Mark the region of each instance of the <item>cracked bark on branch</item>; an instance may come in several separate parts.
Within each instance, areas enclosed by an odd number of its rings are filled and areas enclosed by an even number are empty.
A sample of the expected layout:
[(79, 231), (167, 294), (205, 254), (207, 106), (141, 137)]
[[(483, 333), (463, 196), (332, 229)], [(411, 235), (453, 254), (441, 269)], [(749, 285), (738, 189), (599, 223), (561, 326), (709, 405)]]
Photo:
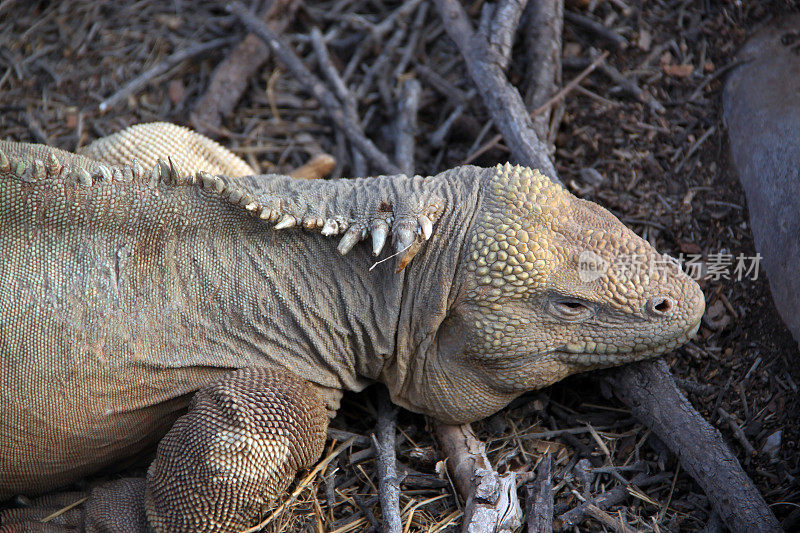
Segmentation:
[(485, 445), (477, 438), (469, 424), (459, 425), (452, 425), (434, 421), (434, 433), (443, 453), (447, 459), (447, 465), (457, 490), (465, 499), (464, 517), (462, 523), (462, 531), (472, 533), (509, 533), (516, 530), (521, 524), (522, 513), (516, 490), (516, 477), (514, 473), (500, 474), (494, 471), (485, 453)]
[(528, 3), (528, 0), (503, 0), (497, 5), (489, 27), (489, 32), (487, 36), (490, 45), (497, 55), (499, 59), (499, 65), (502, 70), (506, 70), (511, 59), (511, 55), (514, 39), (520, 19)]
[(236, 1), (227, 5), (230, 12), (236, 15), (245, 26), (268, 45), (276, 57), (292, 74), (322, 105), (327, 111), (331, 118), (344, 133), (353, 145), (361, 152), (382, 172), (389, 174), (400, 174), (399, 168), (366, 137), (361, 127), (353, 122), (351, 118), (343, 109), (342, 104), (332, 92), (313, 74), (309, 70), (302, 61), (288, 45), (265, 24), (251, 13), (241, 2)]
[[(701, 486), (714, 507), (732, 531), (779, 531), (777, 520), (720, 435), (691, 405), (679, 391), (664, 361), (658, 359), (626, 366), (609, 372), (614, 392), (641, 422), (653, 430), (680, 460), (683, 466)], [(542, 140), (538, 138), (519, 95), (493, 62), (486, 41), (475, 33), (461, 5), (455, 0), (435, 0), (448, 34), (458, 47), (493, 119), (520, 163), (541, 170), (555, 181), (559, 181)]]
[[(212, 136), (219, 130), (222, 118), (230, 114), (246, 89), (249, 80), (269, 58), (269, 48), (255, 35), (250, 32), (225, 60), (216, 67), (207, 90), (194, 106), (191, 116), (191, 121), (194, 128), (201, 133)], [(292, 20), (298, 5), (298, 0), (274, 0), (261, 18), (275, 33), (282, 33)]]
[(526, 520), (528, 533), (548, 533), (552, 531), (554, 506), (551, 477), (552, 457), (547, 452), (537, 467), (537, 474), (535, 479), (526, 484)]

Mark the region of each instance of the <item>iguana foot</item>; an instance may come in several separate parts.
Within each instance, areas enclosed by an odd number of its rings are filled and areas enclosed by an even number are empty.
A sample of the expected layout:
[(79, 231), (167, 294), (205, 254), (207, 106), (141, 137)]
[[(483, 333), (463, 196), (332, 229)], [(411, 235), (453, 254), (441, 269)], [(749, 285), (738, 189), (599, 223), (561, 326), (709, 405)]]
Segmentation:
[(68, 492), (45, 496), (35, 499), (30, 507), (11, 509), (0, 514), (0, 533), (64, 532), (99, 533), (146, 533), (148, 529), (144, 506), (145, 480), (141, 478), (125, 478), (97, 486), (89, 492)]
[[(272, 225), (277, 230), (300, 228), (318, 232), (327, 237), (342, 236), (337, 247), (339, 253), (344, 256), (359, 242), (371, 235), (373, 256), (379, 255), (390, 237), (396, 254), (400, 256), (398, 272), (402, 270), (415, 255), (423, 242), (431, 238), (436, 223), (444, 211), (444, 201), (434, 194), (423, 193), (400, 196), (380, 182), (392, 179), (385, 177), (364, 179), (374, 194), (361, 194), (348, 184), (350, 191), (335, 181), (319, 181), (294, 185), (293, 189), (256, 192), (242, 189), (242, 181), (232, 180), (228, 184), (225, 177), (199, 171), (195, 180), (206, 192), (219, 195)], [(280, 188), (280, 177), (263, 180), (262, 186)]]
[(311, 465), (320, 456), (326, 437), (327, 413), (315, 387), (288, 372), (263, 369), (244, 369), (232, 373), (204, 388), (195, 395), (188, 413), (179, 419), (161, 441), (147, 476), (146, 507), (150, 526), (157, 532), (238, 532), (254, 525), (267, 505), (282, 495), (298, 470)]

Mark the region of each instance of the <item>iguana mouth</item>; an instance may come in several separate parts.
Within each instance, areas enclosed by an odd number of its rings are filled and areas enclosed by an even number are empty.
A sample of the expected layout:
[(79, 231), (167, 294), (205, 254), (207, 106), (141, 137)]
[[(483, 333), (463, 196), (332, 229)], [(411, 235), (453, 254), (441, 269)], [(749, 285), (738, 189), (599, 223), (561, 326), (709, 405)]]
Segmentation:
[(561, 361), (566, 363), (596, 366), (606, 366), (617, 365), (635, 361), (645, 358), (658, 356), (683, 345), (693, 338), (699, 329), (701, 322), (699, 318), (692, 328), (683, 333), (664, 342), (656, 344), (639, 344), (632, 346), (620, 346), (613, 344), (597, 343), (590, 341), (567, 344), (555, 351)]

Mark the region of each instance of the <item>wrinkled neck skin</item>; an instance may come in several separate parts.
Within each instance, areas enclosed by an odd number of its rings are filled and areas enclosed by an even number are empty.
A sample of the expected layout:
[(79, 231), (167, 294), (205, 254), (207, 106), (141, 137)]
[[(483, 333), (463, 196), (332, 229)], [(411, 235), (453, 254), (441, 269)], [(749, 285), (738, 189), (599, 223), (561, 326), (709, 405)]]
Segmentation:
[[(372, 256), (369, 237), (343, 256), (335, 250), (340, 238), (296, 228), (277, 230), (256, 218), (232, 232), (225, 230), (198, 235), (197, 249), (213, 250), (198, 270), (205, 286), (221, 288), (201, 317), (202, 328), (221, 333), (205, 335), (224, 345), (225, 361), (214, 361), (231, 367), (281, 365), (325, 389), (360, 390), (373, 381), (382, 381), (388, 386), (396, 402), (416, 411), (424, 410), (404, 397), (425, 370), (424, 359), (432, 348), (435, 334), (458, 292), (453, 282), (460, 276), (459, 264), (477, 202), (479, 184), (485, 171), (471, 167), (427, 178), (385, 177), (351, 180), (298, 182), (282, 179), (252, 181), (248, 188), (255, 195), (313, 199), (309, 210), (326, 215), (355, 211), (399, 198), (437, 198), (445, 206), (428, 240), (402, 272), (396, 273), (398, 256), (371, 267), (394, 252), (388, 244), (378, 258)], [(180, 261), (186, 271), (197, 261)]]

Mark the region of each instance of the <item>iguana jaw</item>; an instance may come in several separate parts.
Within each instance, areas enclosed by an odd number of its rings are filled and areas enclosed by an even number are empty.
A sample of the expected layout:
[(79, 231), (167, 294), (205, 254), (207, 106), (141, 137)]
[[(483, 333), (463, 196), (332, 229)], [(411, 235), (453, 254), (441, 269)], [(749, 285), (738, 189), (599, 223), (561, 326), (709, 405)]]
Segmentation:
[(590, 368), (614, 366), (658, 356), (680, 347), (690, 341), (696, 334), (700, 325), (700, 318), (686, 333), (680, 333), (670, 340), (652, 345), (646, 345), (641, 348), (612, 344), (605, 344), (588, 341), (569, 342), (554, 352), (561, 361), (567, 364), (578, 366), (584, 365)]

